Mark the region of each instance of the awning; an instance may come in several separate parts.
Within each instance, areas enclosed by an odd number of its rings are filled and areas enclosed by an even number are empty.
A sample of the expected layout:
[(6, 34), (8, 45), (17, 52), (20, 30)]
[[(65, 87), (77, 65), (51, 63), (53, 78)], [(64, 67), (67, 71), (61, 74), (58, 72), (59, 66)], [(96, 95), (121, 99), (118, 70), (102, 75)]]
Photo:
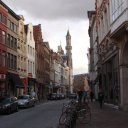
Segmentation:
[(24, 85), (18, 74), (8, 72), (7, 74), (7, 78), (10, 80), (12, 80), (17, 88), (24, 88)]

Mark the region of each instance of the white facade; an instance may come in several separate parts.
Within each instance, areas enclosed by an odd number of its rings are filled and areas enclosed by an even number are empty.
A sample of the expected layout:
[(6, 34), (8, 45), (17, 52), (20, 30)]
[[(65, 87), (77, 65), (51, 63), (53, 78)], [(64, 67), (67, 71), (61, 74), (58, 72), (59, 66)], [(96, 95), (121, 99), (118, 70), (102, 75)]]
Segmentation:
[(27, 72), (28, 76), (31, 75), (32, 75), (33, 78), (35, 78), (35, 43), (33, 35), (33, 25), (32, 24), (28, 24), (27, 27), (27, 38), (26, 36), (27, 40)]

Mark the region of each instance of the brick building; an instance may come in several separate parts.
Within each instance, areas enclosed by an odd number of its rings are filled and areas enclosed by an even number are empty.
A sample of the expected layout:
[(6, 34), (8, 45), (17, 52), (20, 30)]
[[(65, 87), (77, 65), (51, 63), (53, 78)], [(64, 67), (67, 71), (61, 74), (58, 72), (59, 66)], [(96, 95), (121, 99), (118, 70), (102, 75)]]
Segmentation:
[(0, 4), (0, 96), (3, 96), (6, 92), (7, 91), (6, 88), (7, 88), (6, 86), (6, 82), (7, 66), (7, 25), (8, 11), (4, 6)]
[(38, 63), (36, 63), (36, 79), (37, 87), (38, 95), (39, 99), (44, 99), (45, 95), (45, 82), (44, 84), (45, 80), (44, 75), (44, 69), (45, 71), (44, 66), (44, 48), (42, 35), (41, 26), (39, 23), (39, 25), (35, 25), (33, 29), (34, 33), (35, 46), (36, 52), (37, 56), (36, 54), (36, 59)]
[(18, 31), (18, 27), (19, 19), (20, 19), (18, 15), (13, 11), (5, 4), (1, 1), (0, 0), (0, 5), (2, 5), (8, 12), (8, 16), (6, 20), (6, 16), (3, 21), (7, 24), (7, 38), (4, 36), (5, 43), (7, 40), (7, 69), (8, 67), (6, 77), (7, 78), (6, 81), (7, 81), (6, 86), (6, 90), (8, 91), (6, 91), (8, 95), (13, 95), (17, 96), (17, 89), (22, 87), (23, 85), (23, 84), (18, 74), (17, 69), (17, 47)]

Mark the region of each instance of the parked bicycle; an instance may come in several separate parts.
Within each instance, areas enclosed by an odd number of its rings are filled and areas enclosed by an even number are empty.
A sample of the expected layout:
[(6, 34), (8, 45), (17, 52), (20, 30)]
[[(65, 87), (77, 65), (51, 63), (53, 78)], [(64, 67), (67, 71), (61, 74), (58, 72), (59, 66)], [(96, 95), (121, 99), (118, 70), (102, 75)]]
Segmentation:
[[(72, 101), (67, 104), (64, 104), (62, 108), (62, 113), (59, 119), (59, 124), (61, 125), (65, 125), (66, 128), (75, 128), (76, 121), (77, 119), (80, 123), (84, 123), (85, 124), (90, 122), (91, 120), (91, 113), (90, 108), (87, 102), (83, 103), (79, 103), (75, 101)], [(73, 123), (74, 121), (74, 125)], [(69, 127), (66, 127), (67, 126)]]

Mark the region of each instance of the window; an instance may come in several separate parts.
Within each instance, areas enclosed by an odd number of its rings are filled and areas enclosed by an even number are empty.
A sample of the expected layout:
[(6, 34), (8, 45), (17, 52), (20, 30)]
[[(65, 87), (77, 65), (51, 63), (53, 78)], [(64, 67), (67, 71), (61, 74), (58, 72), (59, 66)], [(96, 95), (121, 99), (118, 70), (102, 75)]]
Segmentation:
[(17, 47), (17, 40), (18, 39), (14, 38), (14, 48), (16, 51)]
[(30, 53), (28, 54), (32, 55), (32, 47), (30, 45)]
[(125, 8), (124, 5), (124, 0), (111, 0), (111, 10), (112, 20), (111, 18), (112, 21), (116, 20), (119, 15), (123, 12)]
[(32, 40), (32, 32), (30, 32), (30, 40)]
[(8, 20), (8, 28), (12, 29), (11, 28), (11, 22), (12, 21)]
[(33, 69), (31, 68), (33, 68), (32, 63), (31, 61), (30, 66), (30, 73), (31, 71), (31, 74)]
[(3, 14), (2, 19), (2, 24), (3, 22), (6, 26), (7, 22), (7, 19)]
[(9, 48), (11, 43), (10, 40), (10, 34), (8, 34), (8, 46)]
[(13, 37), (11, 35), (11, 42), (10, 47), (13, 48)]
[(14, 30), (14, 24), (15, 23), (11, 22), (11, 30), (15, 31)]
[(29, 53), (29, 44), (28, 46), (28, 55)]
[(18, 57), (14, 56), (14, 69), (18, 68), (17, 67), (17, 60), (16, 62), (17, 58)]
[(11, 60), (10, 64), (10, 68), (14, 69), (13, 68), (13, 55), (11, 53), (10, 58), (10, 62)]
[(5, 56), (6, 58), (5, 53), (3, 50), (2, 55), (2, 66), (6, 67), (5, 66), (6, 62)]
[(17, 27), (14, 23), (14, 32), (17, 33)]
[(2, 43), (5, 44), (6, 44), (6, 34), (3, 30), (2, 32)]
[(35, 70), (34, 61), (33, 64), (33, 74), (35, 74)]
[(35, 51), (33, 47), (33, 57), (34, 55), (34, 51)]
[(29, 59), (28, 61), (28, 73), (29, 71), (30, 66), (29, 63)]
[(10, 68), (11, 64), (10, 65), (11, 61), (10, 53), (8, 53), (8, 60), (7, 65), (8, 63), (8, 68)]

